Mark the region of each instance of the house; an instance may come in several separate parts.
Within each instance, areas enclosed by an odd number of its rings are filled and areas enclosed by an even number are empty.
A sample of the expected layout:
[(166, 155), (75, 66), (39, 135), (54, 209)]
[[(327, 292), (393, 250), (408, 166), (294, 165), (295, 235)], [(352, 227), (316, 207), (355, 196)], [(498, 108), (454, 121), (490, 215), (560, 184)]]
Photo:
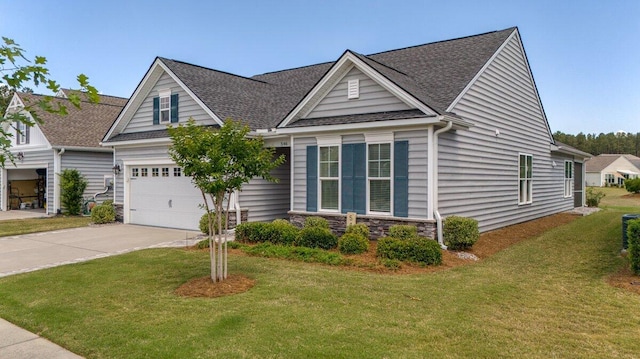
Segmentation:
[[(84, 193), (85, 197), (104, 192), (100, 200), (112, 198), (112, 192), (107, 190), (113, 179), (113, 150), (99, 146), (102, 136), (112, 123), (124, 106), (126, 99), (110, 96), (100, 95), (100, 102), (96, 104), (83, 101), (80, 108), (76, 108), (65, 97), (70, 90), (61, 90), (52, 101), (62, 103), (69, 112), (65, 117), (49, 113), (36, 108), (37, 113), (43, 123), (28, 127), (20, 124), (21, 133), (14, 132), (13, 142), (10, 151), (15, 155), (15, 164), (8, 163), (0, 171), (0, 210), (29, 209), (40, 209), (47, 214), (55, 214), (61, 212), (59, 174), (63, 169), (77, 169), (88, 180), (88, 185)], [(25, 106), (33, 105), (41, 99), (41, 95), (26, 93), (14, 93), (6, 112), (22, 111)]]
[(115, 148), (115, 161), (124, 171), (116, 178), (115, 201), (122, 206), (125, 222), (194, 229), (201, 212), (199, 194), (166, 155), (170, 143), (165, 126), (182, 123), (191, 117), (204, 126), (219, 126), (226, 117), (243, 121), (270, 146), (286, 156), (287, 162), (274, 173), (281, 181), (275, 185), (254, 179), (232, 198), (235, 208), (246, 209), (249, 222), (289, 216), (293, 222), (300, 223), (306, 216), (326, 216), (337, 231), (344, 229), (347, 212), (356, 213), (357, 221), (368, 223), (374, 236), (381, 236), (392, 223), (416, 224), (423, 235), (435, 235), (445, 216), (456, 215), (476, 218), (483, 232), (583, 206), (584, 162), (590, 155), (554, 141), (536, 88), (517, 28), (365, 55), (347, 49), (336, 61), (253, 76), (248, 78), (165, 58), (156, 58), (125, 107), (104, 138), (103, 145)]
[(640, 157), (628, 154), (601, 154), (586, 161), (586, 182), (587, 186), (603, 187), (604, 186), (622, 186), (625, 179), (636, 178), (640, 175)]

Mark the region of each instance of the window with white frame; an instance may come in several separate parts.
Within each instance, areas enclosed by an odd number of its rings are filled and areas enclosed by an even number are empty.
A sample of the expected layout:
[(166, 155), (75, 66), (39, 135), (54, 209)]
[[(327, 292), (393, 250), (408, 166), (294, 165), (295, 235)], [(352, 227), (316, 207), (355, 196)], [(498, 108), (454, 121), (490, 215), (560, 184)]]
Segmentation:
[(319, 149), (319, 161), (320, 203), (320, 210), (339, 210), (339, 146), (321, 146)]
[(29, 144), (29, 126), (22, 122), (16, 122), (16, 144), (18, 145), (25, 144)]
[(391, 209), (391, 143), (381, 143), (379, 144), (368, 144), (368, 153), (367, 162), (368, 166), (369, 208), (369, 212), (377, 212), (390, 213)]
[(570, 197), (572, 196), (573, 182), (573, 165), (572, 161), (565, 161), (564, 164), (564, 197)]
[(163, 122), (169, 122), (170, 120), (170, 109), (171, 105), (170, 100), (170, 93), (164, 96), (160, 96), (159, 102), (160, 102), (159, 106), (160, 114), (160, 121)]
[(173, 173), (174, 177), (180, 177), (182, 176), (182, 172), (180, 167), (174, 167), (173, 169)]
[(532, 155), (520, 154), (519, 157), (519, 197), (518, 204), (527, 204), (532, 203)]
[(614, 174), (608, 173), (606, 174), (605, 175), (605, 182), (610, 185), (615, 184), (615, 178)]

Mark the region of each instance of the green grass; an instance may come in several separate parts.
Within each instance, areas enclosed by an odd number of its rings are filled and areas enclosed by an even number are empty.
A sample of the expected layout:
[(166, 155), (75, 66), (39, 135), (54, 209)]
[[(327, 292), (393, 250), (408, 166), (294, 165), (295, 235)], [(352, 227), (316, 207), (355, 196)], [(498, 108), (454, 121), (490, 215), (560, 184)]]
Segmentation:
[(608, 209), (555, 229), (539, 237), (522, 242), (482, 262), (441, 272), (417, 275), (382, 275), (338, 269), (329, 266), (255, 257), (233, 256), (229, 261), (231, 273), (241, 273), (257, 280), (256, 286), (246, 293), (214, 299), (188, 299), (175, 296), (172, 291), (189, 279), (208, 275), (208, 254), (204, 252), (166, 249), (149, 250), (0, 279), (0, 312), (4, 318), (89, 358), (244, 358), (277, 357), (370, 358), (374, 357), (409, 358), (503, 357), (508, 358), (562, 358), (636, 357), (640, 351), (640, 296), (608, 285), (605, 278), (623, 266), (625, 261), (619, 256), (620, 217), (624, 211)]
[(629, 192), (628, 192), (623, 188), (612, 187), (606, 188), (607, 187), (601, 188), (594, 187), (594, 190), (598, 190), (603, 192), (606, 196), (601, 200), (600, 207), (610, 207), (630, 211), (640, 212), (640, 200), (637, 196), (635, 197), (631, 197)]
[(9, 220), (0, 221), (0, 237), (56, 230), (69, 228), (82, 227), (87, 225), (92, 222), (90, 217), (74, 216), (57, 216), (53, 217), (24, 219)]

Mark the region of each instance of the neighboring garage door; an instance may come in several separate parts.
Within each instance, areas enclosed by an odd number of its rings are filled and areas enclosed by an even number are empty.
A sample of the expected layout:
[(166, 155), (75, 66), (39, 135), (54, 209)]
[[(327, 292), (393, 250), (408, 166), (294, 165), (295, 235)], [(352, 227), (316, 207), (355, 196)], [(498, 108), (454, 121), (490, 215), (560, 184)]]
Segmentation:
[(183, 176), (180, 168), (176, 167), (155, 165), (153, 166), (133, 166), (129, 169), (130, 179), (129, 195), (130, 203), (129, 209), (130, 213), (129, 217), (130, 223), (144, 225), (186, 229), (198, 229), (199, 219), (205, 211), (200, 206), (203, 202), (201, 193), (191, 182), (191, 178)]

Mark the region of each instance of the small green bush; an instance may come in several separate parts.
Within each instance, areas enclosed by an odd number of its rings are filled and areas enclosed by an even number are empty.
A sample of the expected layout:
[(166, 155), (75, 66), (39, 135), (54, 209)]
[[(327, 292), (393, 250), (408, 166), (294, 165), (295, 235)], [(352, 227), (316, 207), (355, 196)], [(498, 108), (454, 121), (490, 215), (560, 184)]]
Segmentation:
[[(208, 217), (206, 213), (204, 214), (203, 214), (199, 222), (199, 228), (201, 232), (207, 235), (209, 235), (208, 221)], [(218, 223), (215, 218), (215, 213), (212, 212), (213, 227), (214, 233), (215, 234), (217, 234), (218, 230)], [(222, 226), (224, 229), (225, 223), (225, 216), (223, 215), (221, 221), (222, 219)]]
[(402, 266), (401, 261), (400, 261), (396, 259), (389, 259), (385, 258), (381, 260), (382, 265), (387, 268), (393, 270), (397, 270), (401, 268)]
[(345, 233), (338, 241), (338, 249), (341, 253), (346, 254), (359, 254), (365, 252), (369, 249), (369, 240), (360, 234), (356, 233)]
[(626, 190), (631, 193), (640, 193), (640, 178), (637, 178), (633, 179), (628, 179), (624, 181), (624, 185)]
[(263, 230), (263, 235), (267, 241), (269, 241), (275, 244), (292, 245), (295, 241), (300, 231), (296, 226), (287, 221), (283, 219), (277, 219), (267, 225)]
[(395, 238), (402, 239), (406, 239), (417, 238), (418, 234), (417, 227), (412, 225), (394, 225), (389, 228), (389, 236)]
[(201, 240), (197, 243), (196, 243), (195, 247), (198, 249), (203, 249), (208, 248), (210, 247), (210, 243), (208, 238)]
[(363, 223), (360, 223), (356, 224), (347, 226), (346, 231), (345, 229), (345, 234), (356, 234), (361, 236), (368, 240), (370, 236), (370, 232), (368, 226)]
[(246, 223), (242, 223), (236, 226), (235, 235), (236, 240), (241, 242), (252, 243), (258, 243), (266, 241), (267, 236), (268, 234), (267, 227), (270, 223), (262, 222), (250, 222)]
[(317, 216), (306, 217), (304, 224), (304, 228), (313, 227), (318, 227), (328, 229), (330, 229), (328, 221), (325, 218)]
[(596, 190), (591, 187), (588, 187), (586, 193), (586, 202), (588, 207), (598, 207), (600, 202), (606, 195), (601, 191)]
[(116, 214), (115, 209), (112, 202), (105, 201), (105, 202), (99, 205), (93, 207), (91, 211), (91, 218), (94, 223), (98, 224), (102, 224), (115, 222)]
[(443, 235), (445, 244), (452, 249), (465, 249), (473, 246), (479, 238), (478, 222), (474, 219), (470, 218), (455, 216), (450, 216), (445, 219), (444, 224)]
[(640, 275), (640, 219), (635, 219), (627, 222), (627, 227), (628, 249), (627, 253), (630, 263), (630, 268), (635, 274)]
[(85, 177), (76, 169), (66, 169), (59, 173), (60, 179), (60, 186), (61, 192), (60, 197), (61, 203), (68, 215), (78, 215), (81, 213), (83, 204), (83, 195), (88, 183)]
[(308, 262), (322, 263), (332, 265), (346, 265), (351, 263), (350, 260), (337, 253), (327, 251), (320, 249), (312, 248), (277, 245), (269, 243), (262, 243), (254, 246), (248, 246), (241, 248), (244, 252), (250, 255), (272, 258), (278, 258)]
[(402, 239), (390, 237), (385, 237), (378, 240), (377, 252), (377, 256), (383, 259), (393, 259), (401, 261), (409, 261), (429, 265), (439, 265), (442, 261), (442, 251), (438, 243), (431, 239), (424, 237), (419, 237), (408, 239)]
[(306, 227), (301, 230), (297, 238), (294, 245), (299, 246), (312, 248), (331, 249), (337, 247), (337, 237), (328, 229), (320, 227)]

